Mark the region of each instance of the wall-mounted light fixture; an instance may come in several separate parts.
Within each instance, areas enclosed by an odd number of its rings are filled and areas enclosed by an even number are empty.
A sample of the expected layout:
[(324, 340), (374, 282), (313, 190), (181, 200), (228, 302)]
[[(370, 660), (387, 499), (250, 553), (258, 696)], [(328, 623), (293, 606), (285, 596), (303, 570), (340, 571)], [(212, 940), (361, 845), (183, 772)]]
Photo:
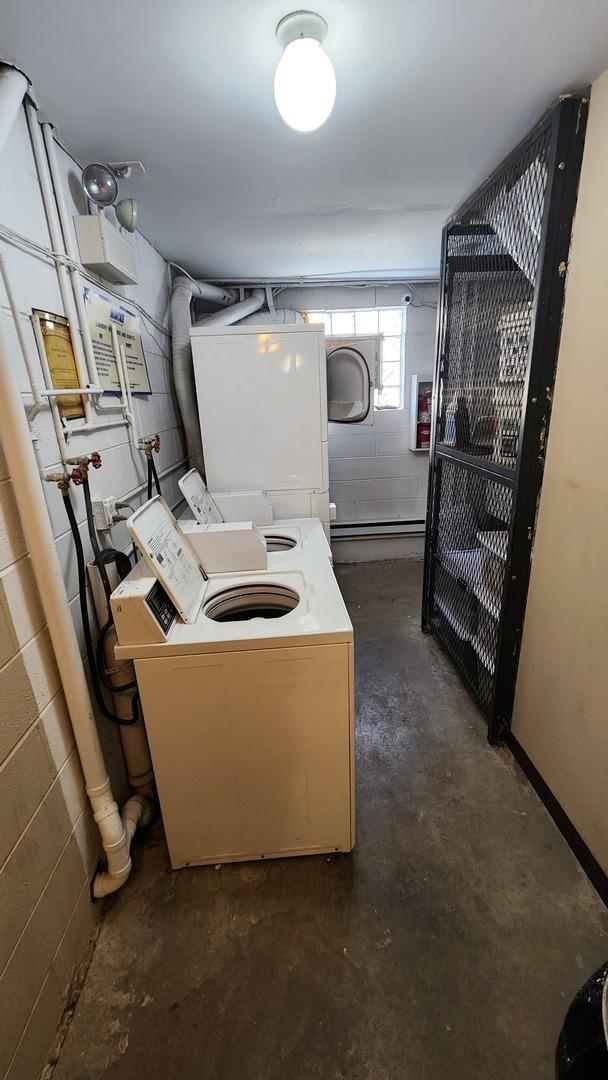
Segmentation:
[(322, 47), (327, 31), (327, 24), (321, 16), (309, 11), (296, 11), (282, 18), (276, 29), (277, 37), (284, 51), (276, 69), (274, 81), (274, 95), (277, 108), (283, 120), (297, 132), (310, 132), (316, 130), (324, 124), (333, 110), (336, 94), (336, 80), (332, 63)]
[(116, 217), (120, 226), (128, 232), (134, 232), (137, 226), (138, 214), (137, 202), (132, 198), (123, 199), (118, 203), (118, 184), (117, 177), (124, 179), (129, 179), (133, 172), (146, 172), (141, 162), (129, 162), (127, 163), (113, 163), (112, 167), (102, 163), (92, 163), (83, 169), (81, 182), (88, 199), (96, 205), (97, 211), (103, 215), (105, 209), (115, 205)]
[(100, 163), (92, 163), (84, 168), (82, 175), (82, 186), (88, 198), (100, 208), (104, 209), (114, 204), (118, 197), (118, 185), (115, 174), (107, 165)]

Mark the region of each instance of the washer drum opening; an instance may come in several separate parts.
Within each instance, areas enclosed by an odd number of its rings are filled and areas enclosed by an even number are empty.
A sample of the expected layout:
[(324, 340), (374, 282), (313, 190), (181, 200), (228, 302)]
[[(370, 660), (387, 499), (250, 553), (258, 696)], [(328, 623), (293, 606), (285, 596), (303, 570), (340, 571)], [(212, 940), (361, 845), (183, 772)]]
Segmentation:
[(291, 537), (277, 534), (265, 534), (266, 546), (268, 552), (273, 552), (290, 550), (297, 546), (297, 541)]
[(279, 618), (294, 610), (299, 602), (299, 595), (293, 590), (285, 586), (261, 583), (243, 585), (224, 590), (210, 599), (203, 609), (205, 616), (217, 622), (244, 621), (259, 618), (270, 619)]

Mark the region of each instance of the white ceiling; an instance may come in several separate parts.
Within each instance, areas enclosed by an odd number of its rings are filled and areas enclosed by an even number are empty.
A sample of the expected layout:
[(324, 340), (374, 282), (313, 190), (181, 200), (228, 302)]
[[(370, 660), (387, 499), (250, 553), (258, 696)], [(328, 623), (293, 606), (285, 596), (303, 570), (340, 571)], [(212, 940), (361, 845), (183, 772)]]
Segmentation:
[(0, 44), (4, 56), (28, 72), (44, 115), (57, 125), (63, 142), (81, 161), (142, 159), (149, 175), (121, 188), (139, 199), (142, 231), (162, 252), (203, 277), (405, 274), (427, 277), (438, 269), (441, 222), (486, 176), (560, 92), (584, 87), (608, 66), (608, 1), (600, 0), (308, 0), (330, 23), (326, 47), (335, 67), (339, 89), (332, 118), (318, 132), (302, 136), (287, 128), (274, 110), (272, 83), (279, 50), (273, 33), (278, 19), (298, 5), (289, 0), (110, 0), (97, 4), (80, 0), (2, 0)]

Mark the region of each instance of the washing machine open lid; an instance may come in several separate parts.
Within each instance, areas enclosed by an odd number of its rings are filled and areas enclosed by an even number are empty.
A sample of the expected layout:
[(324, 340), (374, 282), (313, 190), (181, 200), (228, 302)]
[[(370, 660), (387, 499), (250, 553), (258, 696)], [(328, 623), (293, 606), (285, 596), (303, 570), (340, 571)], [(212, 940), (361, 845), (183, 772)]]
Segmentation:
[(349, 424), (361, 423), (368, 424), (373, 423), (373, 396), (376, 383), (380, 339), (378, 335), (362, 338), (326, 338), (327, 395), (328, 417), (329, 422)]
[(151, 571), (160, 582), (185, 623), (194, 623), (202, 604), (208, 580), (207, 575), (185, 535), (181, 531), (174, 516), (163, 498), (157, 495), (133, 513), (127, 521), (127, 527)]
[(224, 519), (210, 494), (202, 477), (196, 468), (193, 468), (178, 480), (178, 485), (197, 521), (202, 524), (222, 523)]

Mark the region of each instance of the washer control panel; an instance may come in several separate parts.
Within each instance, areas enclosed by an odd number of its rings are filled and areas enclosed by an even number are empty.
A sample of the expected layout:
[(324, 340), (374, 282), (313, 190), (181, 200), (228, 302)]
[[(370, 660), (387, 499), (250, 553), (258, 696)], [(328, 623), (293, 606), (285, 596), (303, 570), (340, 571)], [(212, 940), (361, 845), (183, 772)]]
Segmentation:
[(146, 597), (146, 603), (158, 622), (164, 634), (167, 635), (176, 617), (177, 613), (175, 606), (159, 581), (157, 580)]

